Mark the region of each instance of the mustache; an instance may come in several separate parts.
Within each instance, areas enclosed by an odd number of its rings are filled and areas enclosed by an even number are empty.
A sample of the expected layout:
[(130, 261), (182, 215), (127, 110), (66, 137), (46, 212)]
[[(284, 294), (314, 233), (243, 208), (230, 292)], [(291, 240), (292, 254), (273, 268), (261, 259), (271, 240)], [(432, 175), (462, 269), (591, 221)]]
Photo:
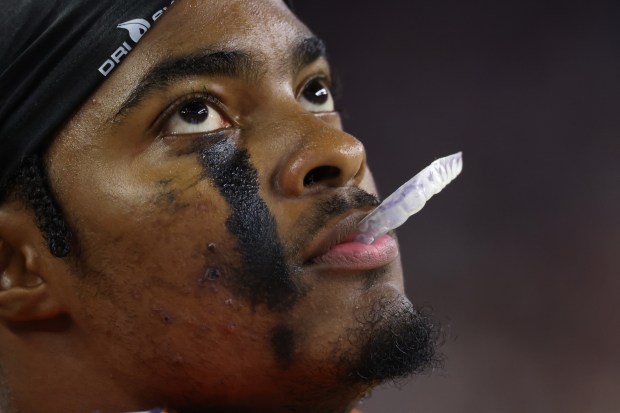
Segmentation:
[(359, 188), (353, 188), (346, 193), (337, 195), (320, 203), (310, 218), (312, 226), (315, 230), (325, 225), (328, 221), (337, 216), (342, 214), (351, 209), (359, 209), (369, 207), (375, 207), (379, 205), (380, 201), (378, 197), (367, 192)]
[(352, 209), (361, 209), (371, 207), (377, 207), (380, 203), (380, 199), (376, 196), (367, 192), (360, 188), (352, 188), (344, 192), (338, 193), (324, 200), (320, 201), (312, 211), (298, 222), (297, 226), (299, 229), (297, 232), (298, 236), (292, 242), (293, 249), (289, 252), (294, 256), (312, 239), (318, 230), (325, 226), (332, 219)]

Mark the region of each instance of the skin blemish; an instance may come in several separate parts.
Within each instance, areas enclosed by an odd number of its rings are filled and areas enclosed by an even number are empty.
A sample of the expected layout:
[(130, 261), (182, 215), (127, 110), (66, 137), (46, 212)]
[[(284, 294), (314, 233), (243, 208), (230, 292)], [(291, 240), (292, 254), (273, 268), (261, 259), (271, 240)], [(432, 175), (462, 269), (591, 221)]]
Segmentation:
[(214, 243), (209, 243), (207, 248), (209, 252), (215, 252), (216, 248), (216, 244)]
[(231, 287), (239, 294), (247, 298), (253, 306), (263, 304), (273, 311), (288, 311), (296, 302), (302, 294), (292, 278), (291, 272), (285, 260), (283, 250), (277, 234), (276, 221), (259, 193), (258, 173), (250, 163), (247, 151), (237, 149), (235, 145), (226, 140), (221, 140), (199, 150), (199, 159), (205, 169), (205, 176), (211, 178), (222, 195), (230, 205), (231, 213), (226, 222), (227, 228), (238, 239), (238, 249), (242, 257), (243, 268), (237, 272)]
[(168, 311), (162, 308), (158, 307), (157, 308), (153, 308), (153, 311), (157, 314), (164, 324), (165, 324), (169, 325), (174, 323), (174, 316)]
[(286, 369), (293, 363), (294, 359), (296, 340), (294, 331), (289, 327), (285, 325), (281, 325), (274, 328), (271, 333), (271, 345), (274, 357), (277, 363), (282, 369)]
[(199, 285), (204, 285), (204, 284), (218, 280), (221, 276), (221, 270), (218, 268), (212, 267), (210, 267), (200, 276), (199, 281)]
[(211, 209), (210, 205), (204, 202), (199, 202), (196, 206), (196, 210), (200, 212), (207, 212), (211, 211)]
[(178, 367), (184, 364), (184, 360), (182, 355), (176, 353), (172, 360), (174, 365), (177, 367)]

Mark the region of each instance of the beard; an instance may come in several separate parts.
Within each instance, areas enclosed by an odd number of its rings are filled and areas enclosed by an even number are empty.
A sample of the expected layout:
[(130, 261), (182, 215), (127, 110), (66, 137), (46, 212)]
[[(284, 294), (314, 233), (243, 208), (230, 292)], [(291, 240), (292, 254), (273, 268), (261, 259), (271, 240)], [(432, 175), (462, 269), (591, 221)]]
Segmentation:
[(356, 349), (339, 356), (340, 371), (343, 375), (343, 381), (352, 384), (364, 384), (371, 387), (386, 381), (396, 381), (440, 367), (441, 359), (437, 349), (442, 334), (440, 326), (430, 315), (428, 310), (415, 308), (405, 296), (400, 295), (391, 297), (387, 296), (380, 299), (358, 317), (358, 324), (356, 328), (349, 330), (348, 342), (352, 344), (351, 348)]
[[(438, 351), (438, 344), (443, 335), (439, 324), (430, 314), (430, 310), (416, 307), (401, 293), (382, 296), (355, 315), (355, 327), (350, 328), (341, 338), (343, 343), (348, 343), (346, 350), (341, 345), (333, 350), (331, 360), (338, 373), (338, 381), (346, 385), (361, 385), (367, 388), (375, 386), (386, 381), (403, 379), (441, 367), (442, 358)], [(316, 207), (316, 211), (303, 219), (299, 224), (301, 236), (289, 243), (296, 247), (288, 254), (294, 256), (299, 248), (307, 244), (308, 238), (331, 219), (350, 209), (379, 205), (379, 198), (360, 189), (351, 189), (345, 194), (340, 194), (324, 200)], [(384, 278), (384, 269), (365, 272), (366, 289), (370, 289)]]

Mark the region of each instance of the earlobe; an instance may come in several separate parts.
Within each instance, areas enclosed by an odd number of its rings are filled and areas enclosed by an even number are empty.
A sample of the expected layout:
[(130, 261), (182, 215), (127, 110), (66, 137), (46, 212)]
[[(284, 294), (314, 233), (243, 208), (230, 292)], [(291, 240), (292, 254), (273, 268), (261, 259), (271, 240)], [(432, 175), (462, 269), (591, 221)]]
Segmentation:
[(53, 298), (49, 296), (48, 291), (44, 283), (42, 283), (35, 287), (12, 287), (6, 290), (0, 291), (0, 318), (5, 320), (14, 321), (31, 321), (49, 319), (64, 313)]
[(43, 261), (52, 256), (45, 248), (45, 243), (31, 215), (24, 208), (16, 208), (7, 203), (0, 205), (0, 319), (11, 321), (27, 321), (42, 320), (55, 317), (63, 313), (63, 307), (52, 293), (49, 283), (51, 277), (43, 272), (49, 267)]

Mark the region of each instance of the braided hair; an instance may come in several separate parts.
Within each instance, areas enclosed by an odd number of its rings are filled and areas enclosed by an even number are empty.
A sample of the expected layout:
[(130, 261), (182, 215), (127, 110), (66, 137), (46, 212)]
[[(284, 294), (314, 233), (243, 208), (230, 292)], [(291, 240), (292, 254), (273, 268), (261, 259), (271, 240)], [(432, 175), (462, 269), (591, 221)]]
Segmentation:
[(21, 201), (34, 211), (36, 223), (47, 243), (50, 251), (55, 256), (61, 258), (68, 256), (71, 251), (72, 234), (63, 216), (62, 211), (53, 194), (44, 162), (41, 155), (35, 153), (25, 158), (10, 179), (5, 187), (0, 189), (0, 202), (10, 199), (16, 199)]

